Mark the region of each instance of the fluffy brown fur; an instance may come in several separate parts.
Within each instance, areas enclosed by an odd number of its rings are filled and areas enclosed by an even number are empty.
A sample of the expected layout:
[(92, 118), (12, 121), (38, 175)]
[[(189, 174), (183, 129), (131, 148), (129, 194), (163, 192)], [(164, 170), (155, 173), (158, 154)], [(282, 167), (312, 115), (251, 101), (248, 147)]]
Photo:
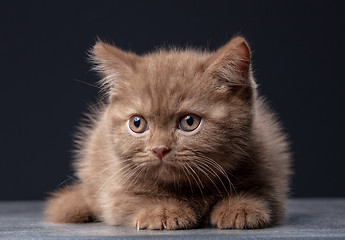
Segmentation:
[[(142, 229), (185, 229), (211, 225), (220, 228), (263, 228), (283, 221), (288, 188), (289, 162), (288, 144), (273, 114), (257, 94), (256, 85), (251, 71), (250, 52), (247, 42), (241, 37), (236, 37), (214, 53), (189, 50), (161, 50), (141, 56), (125, 51), (98, 40), (92, 51), (92, 58), (95, 63), (95, 67), (104, 77), (101, 83), (104, 91), (107, 95), (107, 102), (97, 107), (91, 117), (91, 125), (82, 128), (78, 137), (78, 150), (75, 164), (76, 174), (79, 180), (72, 185), (55, 192), (47, 202), (45, 210), (46, 221), (64, 223), (86, 222), (92, 220), (100, 220), (112, 225), (138, 226)], [(185, 132), (178, 123), (182, 117), (192, 114), (201, 118), (200, 126), (193, 131)], [(132, 116), (139, 116), (147, 121), (148, 127), (143, 133), (133, 133), (127, 123)], [(157, 149), (162, 152), (164, 156), (157, 154)]]

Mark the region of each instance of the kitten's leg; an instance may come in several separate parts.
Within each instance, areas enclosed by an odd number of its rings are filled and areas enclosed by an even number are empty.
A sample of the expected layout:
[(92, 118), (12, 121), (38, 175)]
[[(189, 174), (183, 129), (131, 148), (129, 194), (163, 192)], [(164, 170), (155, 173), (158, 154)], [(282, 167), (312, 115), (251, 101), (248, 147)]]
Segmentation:
[(91, 210), (84, 199), (79, 189), (79, 185), (71, 185), (54, 192), (50, 198), (46, 203), (44, 211), (45, 220), (49, 222), (60, 223), (79, 223), (88, 222), (94, 220), (94, 216)]
[(195, 212), (187, 202), (171, 198), (153, 198), (141, 196), (135, 196), (122, 194), (118, 196), (117, 200), (110, 203), (103, 204), (103, 215), (102, 217), (106, 223), (113, 225), (125, 225), (139, 229), (184, 229), (196, 227), (198, 218)]
[(221, 229), (225, 228), (238, 229), (245, 229), (262, 228), (266, 227), (270, 225), (272, 220), (271, 213), (268, 202), (264, 200), (254, 196), (242, 194), (243, 195), (237, 195), (225, 198), (218, 202), (213, 208), (211, 212), (211, 224)]

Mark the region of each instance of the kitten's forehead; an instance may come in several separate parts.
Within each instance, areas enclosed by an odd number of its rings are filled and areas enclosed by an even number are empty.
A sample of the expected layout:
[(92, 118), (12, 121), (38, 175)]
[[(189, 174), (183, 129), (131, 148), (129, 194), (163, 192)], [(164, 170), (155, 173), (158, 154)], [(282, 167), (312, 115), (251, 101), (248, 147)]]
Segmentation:
[(161, 54), (148, 55), (145, 60), (138, 70), (137, 79), (135, 79), (141, 83), (136, 85), (141, 93), (146, 92), (143, 94), (145, 97), (144, 101), (150, 101), (152, 106), (159, 106), (165, 109), (172, 109), (178, 107), (183, 99), (186, 105), (192, 105), (187, 101), (199, 96), (197, 96), (202, 89), (204, 83), (202, 82), (203, 78), (202, 60), (196, 56), (184, 53), (168, 54)]
[[(125, 115), (140, 114), (149, 118), (159, 118), (161, 122), (179, 114), (190, 113), (202, 114), (206, 112), (213, 103), (209, 101), (212, 99), (212, 82), (205, 77), (204, 69), (204, 65), (207, 55), (193, 52), (159, 52), (142, 57), (143, 61), (138, 65), (135, 73), (128, 79), (122, 82), (121, 90), (116, 94), (121, 96), (124, 111), (126, 111)], [(215, 110), (215, 115), (224, 111), (221, 110)], [(219, 108), (224, 109), (223, 105)]]
[(174, 80), (178, 80), (182, 81), (186, 79), (192, 80), (191, 78), (196, 74), (201, 74), (204, 70), (205, 62), (209, 55), (191, 51), (179, 51), (181, 52), (173, 51), (160, 51), (158, 52), (143, 56), (142, 60), (138, 66), (137, 70), (139, 75), (150, 78), (147, 81), (151, 81), (151, 84), (155, 84), (159, 82), (164, 82), (167, 84), (174, 83)]

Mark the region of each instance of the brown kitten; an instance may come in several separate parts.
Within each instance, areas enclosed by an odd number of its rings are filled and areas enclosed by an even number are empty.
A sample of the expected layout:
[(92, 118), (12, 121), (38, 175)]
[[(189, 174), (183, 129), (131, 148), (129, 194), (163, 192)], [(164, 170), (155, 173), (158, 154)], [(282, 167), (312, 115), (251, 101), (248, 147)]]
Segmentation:
[(280, 222), (284, 217), (287, 194), (290, 156), (285, 138), (273, 114), (257, 94), (256, 85), (251, 71), (249, 46), (243, 37), (236, 37), (216, 52), (210, 53), (188, 50), (161, 50), (141, 56), (124, 51), (100, 41), (93, 48), (92, 57), (98, 71), (103, 75), (102, 85), (109, 101), (97, 107), (90, 116), (91, 124), (81, 129), (77, 142), (78, 146), (75, 167), (79, 181), (54, 193), (47, 202), (45, 210), (46, 221), (61, 223), (73, 223), (100, 220), (112, 225), (137, 226), (141, 229), (183, 229), (211, 225), (220, 228), (263, 228)]

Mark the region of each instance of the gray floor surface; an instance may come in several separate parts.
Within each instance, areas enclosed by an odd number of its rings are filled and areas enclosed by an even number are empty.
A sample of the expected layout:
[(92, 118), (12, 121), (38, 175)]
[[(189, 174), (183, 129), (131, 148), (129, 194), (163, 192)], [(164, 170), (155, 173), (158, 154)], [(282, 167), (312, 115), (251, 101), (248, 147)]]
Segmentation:
[(153, 231), (145, 230), (137, 231), (136, 229), (121, 227), (108, 226), (103, 223), (73, 224), (51, 224), (42, 222), (42, 210), (43, 202), (39, 201), (27, 202), (0, 202), (0, 239), (109, 239), (210, 239), (214, 240), (223, 239), (345, 239), (345, 198), (339, 199), (294, 199), (289, 201), (288, 210), (288, 216), (284, 225), (265, 229), (255, 230), (229, 230), (207, 229), (182, 230), (174, 231)]

